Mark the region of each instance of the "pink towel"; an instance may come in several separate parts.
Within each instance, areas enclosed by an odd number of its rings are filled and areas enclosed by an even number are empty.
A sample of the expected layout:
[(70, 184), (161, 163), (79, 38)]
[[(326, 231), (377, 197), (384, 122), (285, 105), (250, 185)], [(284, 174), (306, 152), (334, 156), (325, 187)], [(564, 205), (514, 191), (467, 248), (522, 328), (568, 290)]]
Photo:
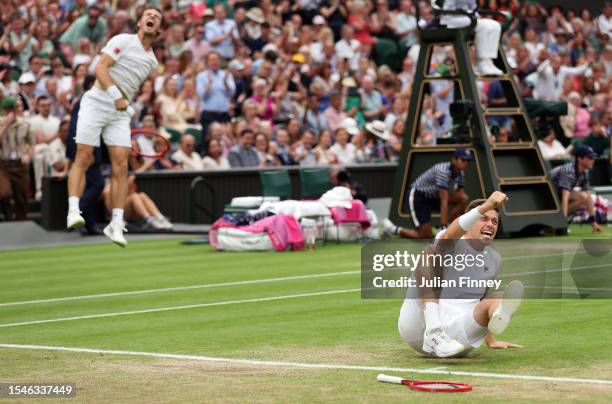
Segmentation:
[(366, 229), (370, 226), (370, 222), (368, 217), (367, 210), (365, 206), (361, 200), (351, 200), (352, 207), (348, 209), (340, 207), (336, 207), (330, 208), (334, 222), (337, 224), (342, 223), (347, 223), (349, 222), (356, 223), (354, 222), (361, 223), (362, 229)]
[(294, 217), (289, 215), (273, 215), (260, 220), (248, 226), (236, 226), (221, 219), (219, 219), (212, 225), (209, 236), (210, 243), (218, 249), (218, 243), (216, 235), (219, 228), (234, 228), (253, 233), (267, 233), (276, 251), (278, 252), (286, 250), (289, 245), (292, 250), (301, 250), (304, 246), (304, 240), (300, 225)]

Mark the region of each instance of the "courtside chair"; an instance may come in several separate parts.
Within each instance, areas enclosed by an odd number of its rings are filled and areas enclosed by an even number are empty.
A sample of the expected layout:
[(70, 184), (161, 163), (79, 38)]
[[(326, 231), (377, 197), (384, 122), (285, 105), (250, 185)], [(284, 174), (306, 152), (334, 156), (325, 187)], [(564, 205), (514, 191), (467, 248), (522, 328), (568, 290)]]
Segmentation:
[(329, 168), (322, 168), (300, 169), (301, 197), (307, 199), (318, 198), (332, 187)]
[(403, 59), (398, 45), (396, 41), (384, 38), (379, 38), (376, 42), (374, 49), (375, 59), (377, 66), (385, 65), (389, 66), (393, 71), (397, 72), (401, 71), (402, 63)]
[(286, 199), (290, 197), (292, 193), (292, 185), (288, 170), (261, 170), (259, 173), (262, 190), (262, 194), (264, 197), (271, 196), (276, 196), (282, 199)]
[(202, 143), (203, 139), (203, 135), (201, 130), (196, 128), (190, 127), (189, 127), (184, 130), (185, 135), (186, 134), (189, 134), (193, 136), (195, 136), (194, 137), (198, 143)]
[(179, 131), (178, 130), (166, 127), (164, 127), (164, 128), (169, 135), (170, 133), (170, 143), (175, 144), (176, 144), (180, 143), (180, 139), (182, 135), (183, 134)]

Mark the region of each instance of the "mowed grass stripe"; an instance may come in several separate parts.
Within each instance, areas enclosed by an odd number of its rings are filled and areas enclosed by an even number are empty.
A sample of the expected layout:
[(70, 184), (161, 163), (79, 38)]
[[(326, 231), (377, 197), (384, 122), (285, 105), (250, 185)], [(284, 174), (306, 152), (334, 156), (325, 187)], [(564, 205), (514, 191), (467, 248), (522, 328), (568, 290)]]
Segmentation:
[[(7, 275), (0, 270), (0, 301), (29, 300), (74, 295), (75, 288), (85, 294), (106, 293), (110, 291), (126, 291), (162, 287), (177, 287), (201, 283), (248, 280), (265, 277), (286, 276), (291, 274), (303, 275), (326, 271), (334, 272), (358, 269), (359, 262), (358, 251), (359, 246), (341, 246), (330, 251), (322, 251), (309, 255), (306, 262), (304, 253), (297, 252), (284, 254), (266, 253), (218, 253), (210, 248), (201, 249), (191, 257), (181, 256), (184, 249), (195, 250), (173, 243), (173, 253), (168, 255), (177, 257), (169, 259), (172, 264), (161, 264), (155, 256), (130, 262), (124, 259), (110, 259), (92, 265), (85, 261), (79, 266), (61, 270), (45, 268), (43, 256), (40, 263), (33, 266), (23, 266), (17, 275)], [(44, 268), (45, 272), (33, 273), (32, 267)], [(330, 253), (337, 257), (330, 263)]]
[(361, 292), (359, 287), (354, 289), (349, 289), (304, 293), (289, 295), (265, 297), (239, 300), (235, 300), (196, 304), (179, 306), (165, 307), (161, 307), (148, 309), (109, 313), (97, 314), (69, 317), (21, 322), (0, 324), (0, 328), (38, 324), (51, 323), (88, 319), (113, 317), (142, 314), (171, 311), (220, 306), (238, 304), (263, 302), (298, 298), (318, 296), (342, 293), (357, 292)]
[(193, 285), (165, 288), (137, 290), (131, 291), (106, 293), (93, 295), (86, 295), (34, 300), (2, 303), (0, 303), (0, 307), (45, 303), (92, 299), (133, 295), (159, 293), (182, 291), (197, 289), (201, 289), (231, 286), (238, 286), (263, 283), (281, 282), (305, 279), (321, 278), (333, 276), (343, 276), (359, 274), (359, 271), (348, 271), (344, 272), (338, 272), (306, 275), (283, 277), (247, 280), (207, 284)]
[(213, 288), (186, 290), (169, 293), (153, 295), (135, 295), (121, 296), (110, 299), (97, 299), (75, 302), (71, 301), (55, 302), (31, 306), (25, 305), (2, 307), (0, 311), (0, 323), (10, 323), (61, 317), (68, 317), (103, 313), (139, 310), (170, 306), (176, 306), (218, 302), (219, 301), (245, 299), (301, 293), (313, 291), (323, 291), (354, 288), (360, 288), (359, 278), (344, 277), (304, 279), (282, 282), (255, 284), (239, 286), (228, 288)]
[[(0, 260), (0, 269), (6, 269), (3, 274), (21, 274), (21, 268), (27, 267), (31, 273), (48, 272), (52, 270), (59, 271), (64, 271), (85, 266), (95, 268), (113, 261), (125, 265), (141, 264), (145, 262), (156, 261), (159, 265), (186, 262), (192, 263), (202, 259), (205, 254), (207, 258), (207, 263), (222, 263), (226, 260), (235, 258), (238, 253), (218, 253), (208, 246), (197, 251), (191, 247), (185, 247), (177, 245), (160, 251), (153, 246), (148, 251), (135, 250), (134, 248), (123, 250), (122, 254), (110, 254), (98, 258), (85, 255), (76, 258), (64, 255), (52, 256), (40, 256), (36, 258), (11, 263)], [(260, 252), (258, 253), (242, 253), (239, 259), (248, 261), (255, 260), (262, 263), (275, 261), (275, 254), (268, 252)], [(294, 252), (286, 255), (299, 255), (303, 252)], [(192, 251), (182, 251), (186, 248)]]
[[(104, 259), (113, 256), (117, 256), (126, 255), (127, 252), (134, 253), (138, 251), (144, 253), (149, 250), (154, 254), (165, 250), (174, 249), (179, 245), (181, 239), (170, 238), (161, 240), (143, 240), (132, 243), (125, 249), (121, 249), (110, 243), (72, 245), (55, 247), (22, 249), (16, 250), (0, 251), (0, 255), (1, 261), (10, 263), (17, 262), (29, 263), (50, 258), (74, 259), (89, 258), (96, 260)], [(202, 248), (202, 246), (183, 246), (187, 249), (197, 249)]]
[[(120, 254), (112, 253), (100, 258), (96, 258), (86, 254), (76, 258), (60, 254), (59, 255), (39, 256), (35, 258), (11, 263), (4, 261), (0, 255), (0, 276), (23, 276), (24, 272), (41, 276), (47, 273), (71, 273), (76, 269), (81, 270), (85, 268), (94, 269), (104, 268), (113, 271), (128, 270), (132, 267), (138, 268), (145, 265), (156, 264), (151, 268), (158, 268), (169, 265), (204, 265), (222, 268), (226, 262), (239, 261), (250, 264), (264, 265), (278, 262), (278, 254), (268, 252), (252, 253), (219, 253), (208, 247), (200, 248), (196, 250), (192, 247), (175, 245), (161, 251), (157, 250), (152, 246), (146, 250), (126, 249)], [(298, 262), (304, 259), (303, 252), (284, 253), (284, 260)], [(345, 260), (358, 261), (359, 257), (355, 257), (352, 249), (338, 249), (337, 254), (346, 254)], [(315, 262), (320, 261), (320, 255), (311, 254), (315, 257), (308, 257)], [(88, 246), (80, 247), (87, 252)], [(118, 248), (112, 247), (113, 253)]]

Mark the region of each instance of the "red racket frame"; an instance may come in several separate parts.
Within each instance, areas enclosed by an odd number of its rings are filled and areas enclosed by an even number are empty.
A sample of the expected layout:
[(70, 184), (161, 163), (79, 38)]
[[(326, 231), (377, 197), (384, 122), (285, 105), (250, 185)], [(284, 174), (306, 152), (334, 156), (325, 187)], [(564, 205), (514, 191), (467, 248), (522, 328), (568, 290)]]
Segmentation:
[(157, 132), (149, 130), (143, 129), (131, 129), (131, 137), (141, 134), (145, 134), (152, 135), (159, 138), (163, 140), (165, 146), (162, 152), (151, 155), (142, 153), (137, 149), (133, 147), (131, 149), (132, 154), (142, 157), (149, 158), (159, 158), (165, 156), (169, 152), (171, 147), (169, 141), (164, 136)]
[[(425, 381), (403, 380), (402, 384), (407, 386), (411, 389), (416, 391), (433, 392), (444, 392), (448, 393), (467, 392), (472, 390), (472, 386), (468, 384), (455, 382), (439, 381)], [(426, 385), (431, 384), (440, 384), (438, 383), (450, 384), (458, 387), (456, 388), (427, 388)]]

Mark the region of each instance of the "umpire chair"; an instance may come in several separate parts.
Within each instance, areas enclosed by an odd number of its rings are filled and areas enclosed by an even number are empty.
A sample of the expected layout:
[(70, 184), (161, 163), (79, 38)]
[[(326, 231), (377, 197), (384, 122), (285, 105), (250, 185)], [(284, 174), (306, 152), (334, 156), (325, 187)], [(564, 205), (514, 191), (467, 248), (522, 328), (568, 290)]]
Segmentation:
[[(501, 207), (498, 237), (505, 238), (520, 234), (537, 234), (544, 228), (565, 233), (567, 226), (556, 191), (549, 178), (545, 163), (538, 148), (533, 128), (501, 45), (494, 65), (505, 73), (498, 77), (475, 76), (470, 50), (473, 45), (474, 32), (477, 22), (476, 16), (463, 10), (443, 10), (439, 7), (434, 7), (435, 21), (424, 28), (419, 27), (420, 51), (415, 73), (402, 149), (395, 178), (390, 218), (395, 224), (408, 228), (414, 228), (406, 198), (409, 186), (422, 173), (437, 162), (450, 161), (453, 152), (458, 146), (470, 149), (475, 157), (467, 172), (465, 189), (470, 199), (485, 198), (497, 189), (509, 195), (509, 201)], [(453, 83), (454, 95), (449, 111), (452, 118), (452, 127), (433, 144), (424, 145), (418, 144), (424, 96), (442, 80)], [(430, 68), (435, 46), (451, 46), (456, 60), (454, 71), (446, 71), (444, 75), (434, 74)], [(478, 83), (494, 85), (503, 91), (505, 102), (494, 106), (482, 105), (479, 96)], [(464, 28), (450, 28), (440, 25), (439, 20), (442, 15), (462, 15), (470, 18), (471, 24)], [(512, 129), (513, 141), (506, 143), (493, 142), (490, 135), (496, 133), (496, 122), (505, 122)], [(509, 20), (501, 13), (481, 10), (479, 14), (505, 18), (501, 32), (507, 31)], [(439, 214), (432, 214), (432, 225), (439, 225)]]

